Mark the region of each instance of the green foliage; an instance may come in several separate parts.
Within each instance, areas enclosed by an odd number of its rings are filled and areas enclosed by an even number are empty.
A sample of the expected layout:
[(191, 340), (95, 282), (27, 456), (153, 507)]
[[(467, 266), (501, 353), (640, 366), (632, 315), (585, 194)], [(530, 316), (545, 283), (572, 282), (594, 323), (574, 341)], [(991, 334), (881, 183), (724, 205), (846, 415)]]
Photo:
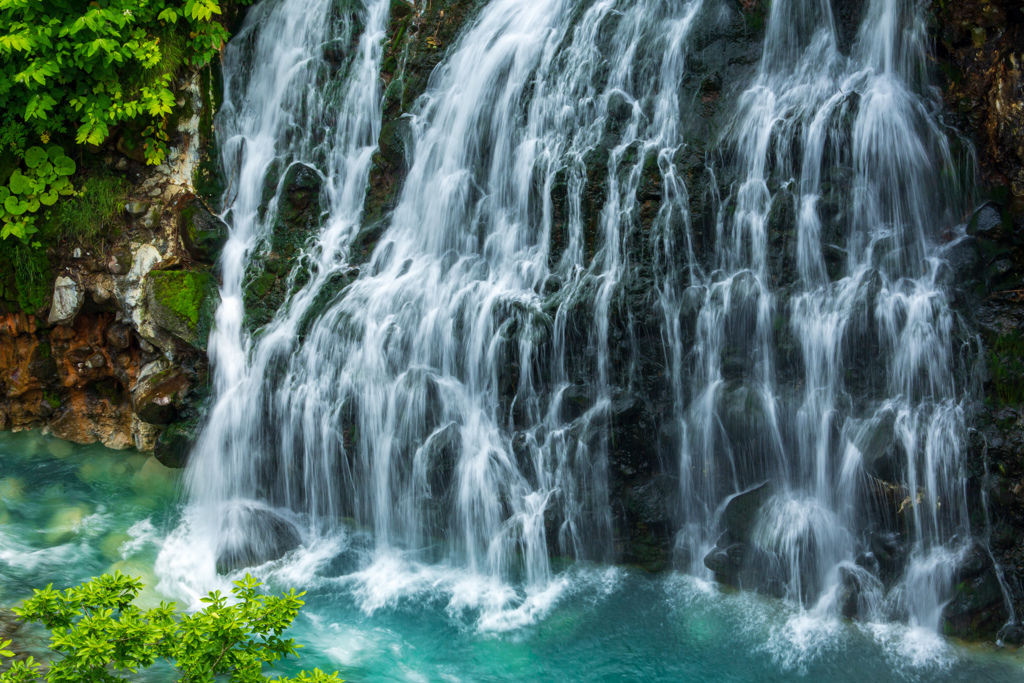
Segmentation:
[(996, 397), (1001, 403), (1016, 405), (1024, 403), (1024, 335), (1017, 331), (997, 337), (992, 344), (988, 357), (988, 366)]
[[(132, 680), (134, 675), (163, 659), (177, 667), (181, 683), (212, 683), (219, 675), (234, 683), (260, 683), (270, 680), (262, 674), (262, 666), (296, 655), (299, 644), (283, 635), (304, 603), (294, 589), (282, 596), (269, 596), (259, 593), (260, 582), (249, 575), (234, 584), (232, 601), (217, 590), (201, 600), (207, 607), (194, 614), (178, 615), (173, 603), (142, 611), (132, 603), (142, 588), (140, 580), (117, 573), (100, 577), (64, 591), (39, 590), (15, 612), (24, 621), (40, 623), (51, 631), (51, 649), (59, 655), (45, 672), (33, 658), (12, 662), (8, 671), (0, 676), (0, 683), (30, 683), (43, 678), (49, 683), (118, 683)], [(297, 678), (275, 678), (278, 683), (341, 683), (336, 675), (315, 670), (311, 673), (302, 671)], [(0, 641), (0, 657), (13, 657), (9, 641)]]
[[(198, 67), (213, 59), (228, 36), (226, 28), (212, 19), (222, 11), (218, 0), (0, 0), (0, 95), (7, 109), (0, 122), (0, 141), (19, 151), (28, 137), (37, 137), (45, 143), (54, 135), (73, 134), (77, 144), (103, 144), (114, 126), (129, 122), (139, 123), (147, 163), (160, 164), (167, 154), (167, 118), (176, 103), (171, 87), (176, 56)], [(175, 44), (179, 54), (165, 54), (165, 44)]]
[(59, 203), (51, 210), (47, 225), (50, 229), (49, 234), (68, 240), (73, 238), (83, 245), (98, 246), (104, 237), (116, 236), (118, 227), (122, 221), (122, 216), (131, 187), (125, 179), (117, 175), (102, 173), (86, 177), (80, 184), (80, 189), (74, 195)]
[(4, 301), (14, 305), (15, 310), (21, 310), (31, 314), (40, 314), (48, 304), (53, 282), (53, 274), (46, 250), (33, 248), (17, 240), (13, 240), (5, 244), (0, 242), (0, 311), (5, 310)]
[(45, 150), (37, 145), (24, 150), (23, 169), (19, 166), (14, 168), (6, 185), (0, 185), (0, 240), (13, 236), (27, 243), (30, 237), (38, 231), (35, 225), (37, 214), (43, 207), (53, 206), (59, 197), (74, 194), (74, 189), (69, 178), (76, 171), (76, 163), (58, 146), (52, 146)]

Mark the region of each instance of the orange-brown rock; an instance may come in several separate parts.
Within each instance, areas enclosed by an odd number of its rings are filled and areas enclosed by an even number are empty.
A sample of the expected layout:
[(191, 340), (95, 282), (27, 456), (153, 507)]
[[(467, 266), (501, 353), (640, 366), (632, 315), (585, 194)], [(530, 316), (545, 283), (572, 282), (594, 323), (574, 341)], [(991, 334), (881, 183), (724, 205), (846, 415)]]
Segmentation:
[(81, 313), (72, 325), (41, 329), (38, 320), (22, 313), (0, 316), (0, 428), (19, 430), (47, 425), (60, 438), (79, 443), (101, 442), (111, 448), (127, 448), (133, 445), (133, 406), (131, 394), (144, 361), (143, 352), (125, 326), (115, 322), (113, 312)]

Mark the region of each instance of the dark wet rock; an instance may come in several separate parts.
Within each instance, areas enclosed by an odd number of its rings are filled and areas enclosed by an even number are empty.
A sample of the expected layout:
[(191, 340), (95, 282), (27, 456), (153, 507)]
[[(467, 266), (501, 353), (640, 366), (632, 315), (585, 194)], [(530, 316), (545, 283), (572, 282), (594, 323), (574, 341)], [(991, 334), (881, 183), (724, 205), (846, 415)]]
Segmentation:
[(882, 583), (869, 571), (858, 565), (850, 566), (845, 564), (839, 567), (839, 585), (836, 603), (842, 616), (852, 619), (869, 617), (869, 608), (872, 598), (881, 598), (883, 591)]
[(971, 639), (994, 638), (1009, 618), (997, 570), (987, 550), (978, 543), (969, 549), (955, 574), (953, 599), (943, 609), (943, 631), (948, 635)]
[(900, 534), (893, 532), (878, 532), (871, 535), (869, 543), (870, 551), (878, 564), (880, 577), (886, 585), (890, 584), (899, 574), (905, 566), (909, 551), (906, 541)]
[(714, 572), (716, 581), (731, 586), (753, 590), (775, 595), (781, 595), (784, 578), (772, 569), (777, 565), (770, 554), (755, 545), (751, 538), (752, 528), (759, 512), (772, 495), (773, 488), (770, 482), (765, 481), (731, 497), (725, 507), (721, 521), (724, 531), (713, 548), (704, 559), (704, 565)]
[(647, 525), (662, 525), (667, 529), (673, 519), (673, 512), (678, 505), (679, 483), (676, 478), (660, 475), (645, 484), (631, 488), (626, 499), (626, 505), (636, 520)]
[(285, 175), (283, 201), (279, 209), (279, 220), (287, 222), (293, 222), (299, 219), (319, 199), (323, 181), (322, 175), (313, 168), (303, 163), (295, 163), (289, 167)]
[(454, 477), (462, 444), (461, 432), (457, 424), (451, 423), (433, 433), (425, 444), (429, 491), (430, 497), (439, 499), (449, 494)]
[(731, 538), (744, 541), (749, 540), (751, 528), (760, 510), (769, 499), (774, 491), (771, 482), (765, 481), (733, 496), (726, 505), (723, 515), (723, 527)]
[(864, 0), (834, 0), (832, 10), (836, 28), (837, 41), (839, 49), (845, 54), (849, 54), (852, 46), (856, 39), (865, 9), (868, 3)]
[(957, 287), (975, 280), (980, 263), (978, 240), (973, 237), (967, 236), (957, 240), (943, 249), (941, 255), (945, 260), (945, 269), (937, 275), (937, 281), (947, 286)]
[(217, 553), (216, 568), (218, 573), (225, 574), (245, 568), (257, 566), (280, 558), (290, 551), (300, 546), (303, 538), (296, 525), (273, 511), (257, 508), (232, 510), (228, 512), (236, 532), (233, 536), (224, 540)]
[(610, 416), (609, 460), (613, 471), (612, 475), (627, 479), (638, 476), (648, 476), (658, 470), (659, 458), (656, 437), (657, 432), (651, 410), (640, 396), (624, 393), (612, 401)]
[(571, 385), (563, 390), (561, 397), (562, 404), (562, 416), (564, 420), (571, 421), (581, 416), (591, 408), (593, 401), (590, 391), (586, 386), (580, 385)]
[(1018, 647), (1024, 645), (1024, 626), (1017, 623), (1008, 623), (1001, 628), (997, 634), (997, 642), (1006, 645)]
[(179, 214), (179, 230), (185, 247), (192, 257), (199, 260), (210, 262), (215, 261), (228, 238), (228, 227), (220, 218), (213, 214), (202, 200), (198, 197), (191, 197)]
[(189, 422), (179, 422), (169, 426), (159, 435), (154, 448), (154, 455), (160, 463), (169, 468), (178, 469), (184, 468), (187, 464), (190, 453), (194, 445), (196, 434), (196, 425)]
[(615, 92), (609, 97), (608, 104), (608, 114), (613, 120), (621, 122), (627, 120), (632, 116), (633, 110), (633, 105), (627, 99), (623, 93)]

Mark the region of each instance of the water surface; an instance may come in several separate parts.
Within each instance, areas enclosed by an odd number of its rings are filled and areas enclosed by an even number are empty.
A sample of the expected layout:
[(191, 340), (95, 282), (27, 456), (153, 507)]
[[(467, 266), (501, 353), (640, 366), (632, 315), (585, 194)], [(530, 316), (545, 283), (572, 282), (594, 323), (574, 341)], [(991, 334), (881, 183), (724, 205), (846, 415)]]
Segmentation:
[[(295, 586), (308, 591), (306, 607), (296, 622), (294, 635), (307, 646), (298, 665), (337, 670), (349, 681), (680, 681), (1018, 681), (1024, 679), (1024, 657), (1016, 653), (956, 643), (927, 632), (897, 625), (861, 624), (813, 616), (779, 600), (721, 590), (718, 586), (674, 572), (652, 575), (630, 568), (553, 561), (554, 579), (539, 592), (503, 585), (452, 566), (419, 564), (402, 553), (380, 551), (363, 530), (348, 526), (331, 538), (318, 539), (281, 560), (255, 569), (275, 589)], [(50, 581), (61, 588), (115, 568), (140, 576), (149, 584), (142, 601), (149, 605), (164, 596), (191, 605), (200, 589), (226, 588), (230, 577), (202, 576), (202, 557), (193, 557), (175, 534), (179, 521), (176, 475), (142, 454), (71, 445), (39, 434), (0, 434), (0, 602), (9, 606)], [(155, 566), (160, 549), (174, 568)], [(191, 578), (178, 571), (191, 563), (198, 569)]]

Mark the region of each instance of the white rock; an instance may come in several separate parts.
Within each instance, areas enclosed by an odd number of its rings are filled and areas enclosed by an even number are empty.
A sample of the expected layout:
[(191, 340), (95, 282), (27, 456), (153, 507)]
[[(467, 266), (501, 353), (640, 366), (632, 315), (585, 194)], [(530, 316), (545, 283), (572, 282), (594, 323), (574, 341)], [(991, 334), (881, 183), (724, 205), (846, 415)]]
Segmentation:
[(70, 278), (65, 276), (61, 276), (56, 279), (51, 309), (48, 319), (49, 324), (62, 325), (67, 325), (71, 324), (82, 307), (84, 296), (78, 284)]

